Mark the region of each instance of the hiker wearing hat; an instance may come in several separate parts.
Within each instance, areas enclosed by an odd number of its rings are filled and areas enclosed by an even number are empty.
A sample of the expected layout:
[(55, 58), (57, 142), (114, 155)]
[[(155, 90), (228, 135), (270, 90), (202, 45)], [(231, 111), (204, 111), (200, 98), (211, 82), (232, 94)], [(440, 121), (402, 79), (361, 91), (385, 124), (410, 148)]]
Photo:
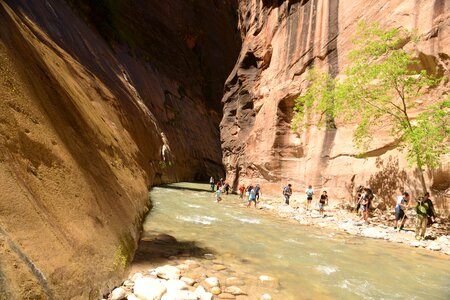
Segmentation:
[(416, 210), (417, 215), (416, 228), (416, 234), (415, 236), (417, 240), (423, 240), (425, 237), (425, 233), (426, 231), (428, 218), (427, 217), (427, 212), (429, 208), (423, 196), (420, 196), (417, 201)]

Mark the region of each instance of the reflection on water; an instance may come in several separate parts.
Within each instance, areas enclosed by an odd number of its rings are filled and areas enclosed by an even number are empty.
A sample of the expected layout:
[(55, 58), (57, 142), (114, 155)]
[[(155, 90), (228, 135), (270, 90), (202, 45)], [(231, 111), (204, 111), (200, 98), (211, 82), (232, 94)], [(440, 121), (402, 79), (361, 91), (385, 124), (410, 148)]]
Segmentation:
[(163, 233), (173, 235), (179, 241), (194, 241), (199, 247), (212, 249), (217, 257), (230, 252), (232, 256), (223, 257), (234, 269), (254, 277), (265, 274), (277, 277), (280, 281), (281, 289), (278, 299), (380, 299), (450, 299), (450, 261), (447, 256), (383, 241), (365, 239), (306, 226), (260, 214), (253, 208), (244, 208), (236, 195), (224, 195), (224, 200), (219, 204), (214, 202), (213, 193), (208, 192), (209, 185), (181, 183), (163, 187), (156, 187), (151, 192), (151, 199), (155, 205), (144, 225), (145, 231)]

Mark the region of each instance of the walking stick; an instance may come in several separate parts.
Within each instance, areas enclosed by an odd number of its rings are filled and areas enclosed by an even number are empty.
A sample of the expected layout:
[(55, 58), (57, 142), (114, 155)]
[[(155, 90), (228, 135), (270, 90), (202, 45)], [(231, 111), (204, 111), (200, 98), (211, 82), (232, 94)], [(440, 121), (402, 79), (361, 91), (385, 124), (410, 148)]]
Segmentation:
[(406, 216), (406, 212), (404, 210), (404, 216), (403, 216), (401, 221), (400, 224), (398, 231), (399, 232), (400, 232), (403, 225), (402, 225), (404, 220)]

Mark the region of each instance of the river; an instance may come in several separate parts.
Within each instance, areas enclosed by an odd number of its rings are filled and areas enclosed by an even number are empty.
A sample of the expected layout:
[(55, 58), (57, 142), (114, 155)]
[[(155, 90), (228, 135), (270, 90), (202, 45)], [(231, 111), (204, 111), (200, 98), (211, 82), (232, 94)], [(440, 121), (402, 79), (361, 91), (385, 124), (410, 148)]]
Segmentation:
[[(180, 183), (153, 188), (150, 195), (154, 206), (144, 224), (144, 237), (156, 234), (169, 234), (179, 241), (194, 244), (205, 251), (214, 253), (215, 257), (230, 265), (241, 276), (257, 281), (258, 275), (270, 275), (279, 279), (279, 287), (271, 293), (274, 299), (442, 299), (450, 299), (450, 260), (447, 256), (384, 241), (351, 236), (347, 234), (302, 225), (266, 214), (253, 208), (244, 208), (236, 195), (226, 195), (220, 205), (214, 202), (213, 192), (208, 191), (209, 184)], [(265, 290), (248, 287), (256, 294)]]

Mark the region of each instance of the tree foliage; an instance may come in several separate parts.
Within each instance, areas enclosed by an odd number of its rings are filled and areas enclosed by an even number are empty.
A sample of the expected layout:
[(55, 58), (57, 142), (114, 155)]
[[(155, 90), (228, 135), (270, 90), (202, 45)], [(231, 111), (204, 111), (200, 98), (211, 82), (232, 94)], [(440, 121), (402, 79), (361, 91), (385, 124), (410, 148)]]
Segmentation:
[(419, 96), (438, 83), (438, 79), (432, 77), (424, 70), (420, 70), (418, 61), (414, 57), (414, 53), (404, 49), (405, 44), (417, 41), (417, 36), (413, 32), (397, 29), (385, 30), (378, 25), (370, 25), (360, 22), (354, 40), (354, 48), (349, 54), (349, 64), (345, 70), (343, 78), (337, 79), (331, 78), (328, 73), (312, 69), (308, 75), (309, 88), (296, 101), (293, 123), (294, 130), (314, 124), (320, 126), (327, 125), (327, 118), (335, 118), (343, 122), (358, 122), (354, 135), (354, 143), (365, 152), (379, 129), (390, 128), (390, 134), (406, 152), (408, 160), (420, 170), (425, 166), (433, 168), (438, 165), (440, 156), (449, 152), (450, 97), (426, 108), (416, 116)]

